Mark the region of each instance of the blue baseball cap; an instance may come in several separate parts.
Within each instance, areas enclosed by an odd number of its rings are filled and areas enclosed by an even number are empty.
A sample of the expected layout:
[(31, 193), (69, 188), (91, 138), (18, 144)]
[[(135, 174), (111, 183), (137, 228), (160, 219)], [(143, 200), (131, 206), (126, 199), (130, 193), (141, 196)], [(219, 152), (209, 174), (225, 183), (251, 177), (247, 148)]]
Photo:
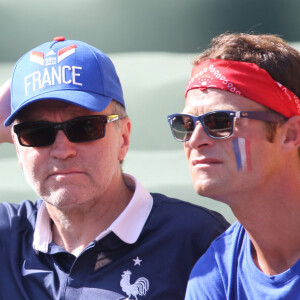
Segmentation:
[(92, 111), (101, 111), (105, 109), (112, 100), (116, 100), (125, 108), (121, 84), (112, 61), (102, 52), (96, 48), (81, 41), (67, 40), (63, 37), (56, 37), (53, 41), (45, 43), (33, 49), (21, 57), (16, 64), (13, 70), (11, 81), (11, 113), (4, 123), (5, 126), (9, 126), (14, 120), (19, 112), (26, 106), (37, 101), (49, 99), (60, 100), (74, 104)]

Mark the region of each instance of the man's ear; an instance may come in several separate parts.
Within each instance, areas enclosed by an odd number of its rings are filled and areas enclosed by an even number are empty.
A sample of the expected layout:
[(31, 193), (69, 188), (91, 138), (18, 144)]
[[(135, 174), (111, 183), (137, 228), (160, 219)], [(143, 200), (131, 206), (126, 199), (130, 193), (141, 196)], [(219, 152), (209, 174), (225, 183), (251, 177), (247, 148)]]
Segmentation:
[(119, 158), (119, 161), (125, 160), (124, 159), (128, 151), (130, 142), (131, 123), (131, 122), (129, 118), (126, 118), (121, 120), (120, 128), (121, 132), (121, 141), (119, 155), (118, 160)]
[(281, 136), (282, 146), (284, 151), (291, 151), (300, 147), (300, 116), (294, 116), (290, 118), (283, 124), (281, 133), (280, 138)]
[(11, 130), (11, 134), (13, 142), (14, 143), (17, 155), (19, 164), (22, 169), (23, 169), (22, 163), (20, 158), (19, 147), (21, 147), (18, 141), (16, 134)]

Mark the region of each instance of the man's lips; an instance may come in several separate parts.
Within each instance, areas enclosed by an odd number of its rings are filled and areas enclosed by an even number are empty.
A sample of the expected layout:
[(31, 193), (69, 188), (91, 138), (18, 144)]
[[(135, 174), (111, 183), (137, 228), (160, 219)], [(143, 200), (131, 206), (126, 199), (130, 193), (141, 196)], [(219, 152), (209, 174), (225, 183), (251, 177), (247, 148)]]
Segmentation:
[(194, 159), (192, 160), (192, 164), (193, 166), (202, 165), (210, 165), (221, 164), (221, 161), (217, 159), (213, 158), (200, 158), (198, 159)]
[(84, 173), (80, 170), (73, 170), (69, 169), (71, 170), (59, 170), (52, 172), (48, 175), (48, 179), (50, 177), (67, 176), (70, 176), (75, 175), (82, 174)]

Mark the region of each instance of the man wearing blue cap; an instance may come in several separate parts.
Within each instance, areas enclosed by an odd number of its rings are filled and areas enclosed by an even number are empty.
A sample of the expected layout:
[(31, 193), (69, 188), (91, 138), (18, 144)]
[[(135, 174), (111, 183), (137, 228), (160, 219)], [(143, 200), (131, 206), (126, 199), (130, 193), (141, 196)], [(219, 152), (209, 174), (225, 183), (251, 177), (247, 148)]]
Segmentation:
[[(4, 86), (1, 97), (1, 118), (6, 117), (5, 126), (13, 125), (12, 134), (20, 164), (29, 183), (40, 197), (36, 202), (25, 201), (15, 205), (4, 203), (0, 205), (0, 246), (1, 254), (0, 283), (0, 299), (143, 299), (183, 299), (189, 274), (194, 263), (205, 251), (213, 239), (226, 229), (228, 224), (219, 214), (160, 194), (149, 194), (134, 177), (121, 172), (120, 163), (128, 152), (131, 123), (126, 113), (121, 86), (113, 64), (107, 56), (96, 48), (82, 42), (69, 40), (59, 37), (28, 52), (18, 61), (13, 71), (11, 83), (11, 113), (7, 109), (9, 85)], [(2, 127), (0, 141), (4, 141), (6, 135)]]

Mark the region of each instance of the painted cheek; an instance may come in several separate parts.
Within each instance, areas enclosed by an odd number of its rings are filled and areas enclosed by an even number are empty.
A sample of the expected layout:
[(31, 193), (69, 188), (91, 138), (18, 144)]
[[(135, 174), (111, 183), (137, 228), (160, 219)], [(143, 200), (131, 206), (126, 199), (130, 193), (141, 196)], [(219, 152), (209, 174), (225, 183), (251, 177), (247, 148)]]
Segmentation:
[(251, 144), (249, 140), (242, 138), (233, 138), (232, 141), (233, 150), (235, 155), (237, 167), (238, 172), (239, 171), (248, 171), (248, 172), (252, 171), (251, 150)]

